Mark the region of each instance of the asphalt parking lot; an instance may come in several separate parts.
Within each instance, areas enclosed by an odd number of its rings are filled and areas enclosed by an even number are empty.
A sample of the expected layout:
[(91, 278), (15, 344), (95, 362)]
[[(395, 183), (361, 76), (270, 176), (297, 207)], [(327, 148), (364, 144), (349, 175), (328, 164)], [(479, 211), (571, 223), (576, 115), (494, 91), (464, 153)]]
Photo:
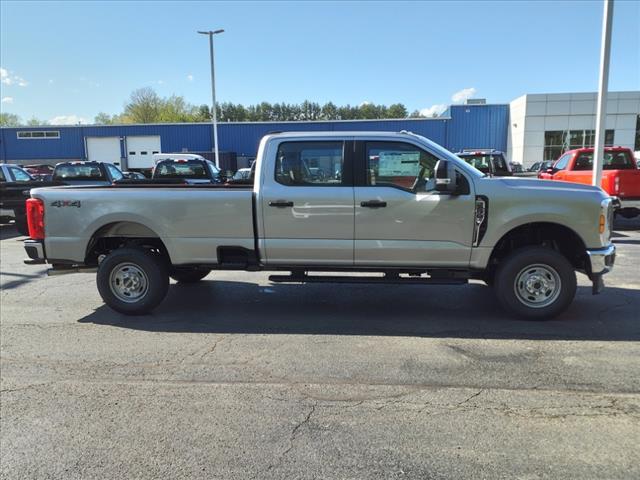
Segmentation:
[(493, 478), (640, 478), (640, 221), (619, 221), (614, 239), (618, 247), (617, 264), (602, 295), (592, 297), (587, 279), (580, 275), (578, 296), (569, 311), (556, 320), (542, 323), (513, 320), (500, 311), (489, 288), (479, 283), (464, 287), (349, 285), (271, 285), (266, 274), (215, 272), (195, 286), (172, 285), (167, 299), (153, 315), (135, 318), (120, 316), (102, 305), (92, 273), (47, 277), (43, 266), (24, 266), (21, 239), (9, 225), (1, 227), (1, 326), (0, 461), (2, 478), (298, 478), (383, 479)]

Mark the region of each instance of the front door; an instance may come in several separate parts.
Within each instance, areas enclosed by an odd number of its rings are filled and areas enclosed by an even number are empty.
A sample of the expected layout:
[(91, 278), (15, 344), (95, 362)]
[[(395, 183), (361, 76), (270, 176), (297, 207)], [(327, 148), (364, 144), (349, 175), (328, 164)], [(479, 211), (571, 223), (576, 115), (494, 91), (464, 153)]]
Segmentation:
[(366, 168), (366, 178), (355, 185), (355, 266), (414, 266), (418, 267), (451, 266), (468, 267), (471, 253), (475, 199), (472, 182), (460, 171), (458, 177), (463, 193), (459, 195), (443, 194), (435, 190), (435, 167), (438, 157), (411, 143), (380, 141), (367, 141), (357, 149), (364, 157), (358, 163)]
[(354, 195), (350, 162), (345, 162), (345, 150), (349, 152), (353, 142), (335, 141), (284, 141), (277, 146), (275, 172), (265, 172), (272, 178), (264, 182), (261, 194), (263, 215), (264, 249), (267, 262), (271, 265), (324, 265), (353, 266), (354, 244)]

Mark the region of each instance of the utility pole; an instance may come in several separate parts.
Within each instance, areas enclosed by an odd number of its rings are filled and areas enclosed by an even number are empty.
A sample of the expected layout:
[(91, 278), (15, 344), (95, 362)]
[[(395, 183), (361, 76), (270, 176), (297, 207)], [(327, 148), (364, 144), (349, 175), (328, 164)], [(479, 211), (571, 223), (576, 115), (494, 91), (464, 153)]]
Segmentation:
[(213, 35), (224, 33), (223, 29), (212, 31), (199, 31), (196, 33), (210, 36), (209, 37), (210, 57), (211, 78), (212, 100), (212, 121), (215, 162), (216, 166), (220, 168), (218, 145), (217, 124), (217, 112), (215, 90), (215, 80), (214, 57)]
[(604, 7), (601, 46), (600, 66), (599, 77), (599, 88), (597, 102), (596, 125), (596, 134), (594, 148), (594, 152), (592, 184), (597, 187), (601, 186), (604, 153), (606, 114), (610, 55), (611, 33), (612, 21), (614, 4), (612, 0), (604, 0)]

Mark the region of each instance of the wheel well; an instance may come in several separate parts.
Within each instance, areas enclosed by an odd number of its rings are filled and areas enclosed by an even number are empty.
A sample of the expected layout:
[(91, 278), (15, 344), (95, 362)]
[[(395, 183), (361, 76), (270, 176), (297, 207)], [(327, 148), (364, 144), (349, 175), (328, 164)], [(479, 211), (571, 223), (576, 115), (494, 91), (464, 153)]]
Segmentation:
[(513, 229), (507, 233), (499, 240), (494, 248), (489, 261), (488, 268), (493, 270), (503, 258), (516, 249), (527, 246), (542, 246), (554, 249), (560, 253), (578, 270), (585, 270), (586, 246), (578, 234), (568, 227), (559, 224), (543, 222), (522, 225)]
[(85, 256), (85, 265), (98, 265), (100, 256), (109, 254), (110, 252), (119, 248), (128, 247), (138, 247), (148, 250), (161, 256), (170, 264), (170, 258), (166, 246), (155, 232), (142, 224), (134, 222), (115, 222), (103, 226), (96, 231), (92, 236), (88, 244)]

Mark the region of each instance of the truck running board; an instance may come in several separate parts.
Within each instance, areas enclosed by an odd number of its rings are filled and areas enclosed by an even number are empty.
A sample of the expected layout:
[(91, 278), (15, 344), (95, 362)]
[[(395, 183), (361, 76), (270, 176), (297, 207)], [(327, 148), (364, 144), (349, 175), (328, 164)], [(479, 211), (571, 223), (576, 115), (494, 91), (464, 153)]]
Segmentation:
[(296, 274), (290, 275), (272, 275), (268, 277), (270, 281), (276, 283), (344, 283), (367, 284), (412, 284), (449, 285), (460, 285), (469, 283), (466, 278), (455, 278), (447, 276), (425, 277), (402, 277), (398, 275), (390, 274), (386, 274), (382, 276), (335, 276)]

